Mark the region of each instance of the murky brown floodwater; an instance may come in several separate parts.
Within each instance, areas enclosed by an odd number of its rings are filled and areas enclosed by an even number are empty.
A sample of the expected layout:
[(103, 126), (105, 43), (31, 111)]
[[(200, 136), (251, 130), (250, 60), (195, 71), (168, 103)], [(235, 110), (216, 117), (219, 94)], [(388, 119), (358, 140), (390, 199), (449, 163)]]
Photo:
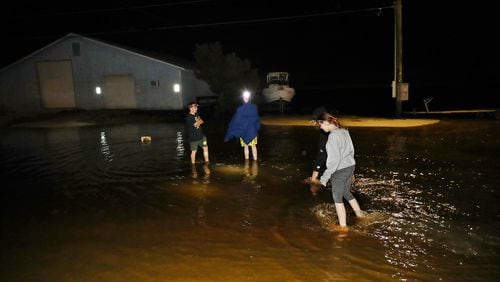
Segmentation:
[[(1, 281), (165, 281), (169, 280), (294, 281), (498, 281), (500, 277), (499, 192), (500, 122), (484, 120), (456, 120), (415, 128), (352, 128), (351, 132), (357, 151), (357, 182), (354, 191), (362, 207), (371, 213), (365, 221), (355, 222), (351, 209), (348, 215), (351, 230), (346, 237), (326, 231), (324, 225), (334, 219), (329, 190), (323, 189), (315, 196), (300, 181), (308, 175), (318, 136), (316, 128), (264, 126), (259, 139), (260, 162), (243, 163), (241, 150), (236, 143), (223, 143), (224, 128), (207, 130), (212, 164), (190, 167), (183, 143), (182, 124), (137, 124), (108, 127), (90, 127), (51, 129), (2, 128), (0, 149), (2, 186)], [(152, 143), (140, 144), (140, 135), (152, 135)]]

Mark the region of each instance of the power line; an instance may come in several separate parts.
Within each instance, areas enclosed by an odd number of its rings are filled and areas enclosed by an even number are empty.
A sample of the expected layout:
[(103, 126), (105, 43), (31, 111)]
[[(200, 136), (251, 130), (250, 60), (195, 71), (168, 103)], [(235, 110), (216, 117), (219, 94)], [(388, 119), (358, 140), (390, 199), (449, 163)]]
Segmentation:
[(69, 11), (61, 12), (46, 14), (32, 14), (28, 15), (28, 14), (9, 16), (7, 16), (11, 18), (30, 17), (43, 17), (66, 16), (77, 15), (92, 14), (103, 13), (119, 11), (136, 10), (155, 8), (162, 7), (176, 6), (192, 4), (196, 4), (206, 2), (210, 2), (213, 0), (194, 0), (190, 1), (184, 1), (169, 3), (157, 4), (153, 4), (127, 7), (109, 8), (91, 9), (87, 10), (73, 11)]
[(395, 6), (392, 5), (388, 6), (384, 6), (372, 8), (368, 8), (352, 10), (339, 11), (319, 13), (303, 15), (289, 16), (277, 17), (256, 19), (231, 21), (211, 23), (197, 24), (182, 25), (170, 26), (166, 26), (154, 28), (150, 28), (151, 31), (158, 30), (163, 30), (183, 28), (193, 28), (213, 26), (232, 25), (236, 24), (255, 23), (268, 22), (275, 21), (296, 19), (318, 17), (343, 14), (357, 13), (362, 12), (375, 11), (379, 12), (383, 9), (393, 8)]
[[(227, 21), (222, 22), (206, 23), (195, 24), (177, 25), (155, 27), (139, 29), (132, 29), (113, 31), (94, 32), (82, 33), (86, 35), (100, 35), (123, 34), (129, 33), (152, 32), (156, 31), (180, 29), (197, 28), (216, 26), (222, 26), (242, 24), (247, 24), (262, 23), (276, 21), (281, 21), (329, 16), (334, 15), (351, 14), (365, 12), (371, 12), (376, 11), (378, 15), (383, 9), (390, 9), (394, 8), (394, 5), (387, 5), (376, 7), (348, 10), (317, 13), (302, 15), (275, 17), (255, 19)], [(28, 37), (24, 36), (21, 38), (12, 38), (8, 40), (19, 40), (42, 39), (54, 38), (56, 36), (36, 36)]]

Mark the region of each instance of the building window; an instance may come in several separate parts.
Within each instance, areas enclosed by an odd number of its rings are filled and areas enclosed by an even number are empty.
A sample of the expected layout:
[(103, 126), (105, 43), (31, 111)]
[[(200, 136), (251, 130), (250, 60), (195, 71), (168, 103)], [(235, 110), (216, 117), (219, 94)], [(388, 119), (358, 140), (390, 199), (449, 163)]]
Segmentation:
[(150, 82), (150, 86), (153, 87), (159, 87), (160, 85), (160, 84), (159, 80), (151, 80)]
[(72, 46), (73, 56), (80, 56), (80, 43), (76, 42), (75, 42), (71, 44), (73, 45)]

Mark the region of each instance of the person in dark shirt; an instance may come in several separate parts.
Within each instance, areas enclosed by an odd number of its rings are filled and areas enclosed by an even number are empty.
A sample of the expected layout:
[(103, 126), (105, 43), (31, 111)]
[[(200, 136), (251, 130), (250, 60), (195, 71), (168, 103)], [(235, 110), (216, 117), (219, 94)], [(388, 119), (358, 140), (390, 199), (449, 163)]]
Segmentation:
[[(320, 174), (325, 168), (327, 156), (325, 147), (327, 142), (329, 133), (327, 133), (320, 129), (320, 132), (318, 142), (318, 148), (317, 153), (315, 159), (313, 163), (312, 173), (310, 177), (306, 178), (305, 182), (312, 184), (320, 185), (319, 178)], [(317, 125), (316, 121), (318, 117), (324, 113), (327, 113), (327, 110), (323, 107), (317, 107), (313, 112), (313, 120)]]
[(190, 102), (188, 105), (189, 112), (186, 117), (186, 129), (190, 146), (191, 152), (190, 156), (192, 165), (194, 164), (196, 159), (196, 155), (198, 147), (202, 147), (203, 151), (203, 156), (206, 163), (210, 162), (209, 161), (209, 153), (208, 148), (207, 139), (202, 130), (201, 126), (204, 122), (201, 118), (197, 113), (198, 108), (198, 104), (195, 102)]
[[(318, 148), (316, 156), (313, 162), (312, 175), (304, 180), (305, 183), (311, 184), (311, 191), (314, 196), (319, 190), (321, 186), (319, 179), (320, 175), (326, 168), (326, 162), (327, 158), (326, 145), (328, 139), (329, 133), (324, 131), (320, 129), (319, 137), (318, 142)], [(333, 117), (331, 114), (329, 114), (325, 107), (321, 106), (313, 110), (313, 121), (315, 125), (319, 126), (318, 120), (320, 116)], [(354, 174), (352, 177), (352, 184), (355, 180)]]

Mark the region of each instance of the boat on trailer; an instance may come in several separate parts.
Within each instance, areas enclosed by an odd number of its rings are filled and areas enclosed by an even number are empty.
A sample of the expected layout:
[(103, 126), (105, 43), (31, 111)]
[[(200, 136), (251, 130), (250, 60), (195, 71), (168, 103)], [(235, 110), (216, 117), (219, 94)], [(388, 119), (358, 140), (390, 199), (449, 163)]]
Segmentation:
[(295, 94), (295, 90), (289, 86), (289, 76), (288, 72), (269, 72), (267, 75), (267, 87), (263, 89), (262, 93), (265, 101), (269, 103), (277, 101), (286, 102), (291, 102)]

